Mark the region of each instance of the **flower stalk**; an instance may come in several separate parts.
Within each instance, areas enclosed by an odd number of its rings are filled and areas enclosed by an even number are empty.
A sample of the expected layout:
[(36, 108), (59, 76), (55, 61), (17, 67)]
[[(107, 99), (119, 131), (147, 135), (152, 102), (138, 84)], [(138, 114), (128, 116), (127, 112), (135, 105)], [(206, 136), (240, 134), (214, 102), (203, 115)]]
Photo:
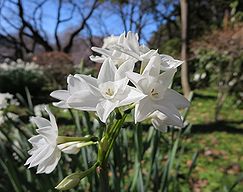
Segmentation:
[(57, 140), (57, 144), (62, 144), (68, 142), (76, 142), (74, 141), (83, 142), (90, 142), (90, 141), (94, 142), (98, 141), (98, 138), (94, 136), (77, 137), (59, 136), (58, 136)]
[(128, 114), (129, 113), (124, 113), (123, 115), (119, 112), (120, 119), (118, 119), (108, 132), (105, 133), (99, 144), (98, 157), (99, 167), (98, 172), (100, 180), (100, 191), (103, 192), (108, 192), (110, 191), (109, 187), (108, 170), (108, 164), (107, 164), (109, 156), (110, 153), (116, 140), (123, 125)]

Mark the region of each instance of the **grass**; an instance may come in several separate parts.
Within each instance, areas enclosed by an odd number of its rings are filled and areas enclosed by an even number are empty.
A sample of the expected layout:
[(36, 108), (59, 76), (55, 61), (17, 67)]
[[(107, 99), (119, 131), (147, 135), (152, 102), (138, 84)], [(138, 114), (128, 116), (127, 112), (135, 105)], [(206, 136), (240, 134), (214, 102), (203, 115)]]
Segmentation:
[[(192, 187), (196, 190), (201, 192), (224, 191), (224, 187), (232, 185), (239, 175), (243, 170), (243, 145), (242, 141), (243, 127), (243, 109), (237, 109), (234, 105), (234, 101), (233, 97), (228, 97), (222, 110), (220, 118), (223, 120), (216, 123), (214, 121), (214, 111), (216, 95), (216, 92), (209, 90), (196, 90), (195, 94), (188, 117), (188, 121), (192, 123), (192, 136), (187, 141), (187, 151), (184, 155), (184, 166), (191, 164), (188, 160), (192, 155), (195, 150), (199, 150), (200, 154), (197, 162), (197, 166), (193, 173)], [(243, 191), (243, 183), (240, 183), (233, 191)]]
[[(214, 122), (214, 117), (215, 101), (217, 98), (217, 92), (214, 90), (209, 89), (211, 90), (195, 90), (195, 92), (193, 100), (191, 104), (190, 113), (188, 117), (188, 121), (193, 124), (208, 124)], [(225, 121), (229, 123), (232, 122), (232, 123), (243, 121), (243, 110), (241, 109), (237, 109), (234, 102), (234, 97), (229, 96), (226, 100), (220, 115), (220, 119)], [(237, 124), (237, 128), (243, 128), (243, 126), (242, 122), (241, 122), (240, 127)]]

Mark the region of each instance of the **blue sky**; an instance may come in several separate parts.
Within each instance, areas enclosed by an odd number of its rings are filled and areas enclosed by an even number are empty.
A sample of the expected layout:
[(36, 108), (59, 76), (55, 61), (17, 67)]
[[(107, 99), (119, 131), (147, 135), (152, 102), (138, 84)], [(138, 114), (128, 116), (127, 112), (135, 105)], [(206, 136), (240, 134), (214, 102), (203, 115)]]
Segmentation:
[[(124, 30), (122, 22), (120, 18), (120, 17), (115, 14), (112, 14), (108, 12), (104, 12), (100, 9), (98, 9), (88, 22), (91, 28), (93, 35), (97, 36), (101, 36), (105, 35), (103, 31), (104, 31), (104, 27), (103, 24), (104, 24), (109, 34), (118, 35), (124, 32)], [(51, 10), (55, 10), (57, 5), (53, 2), (49, 2), (45, 7), (46, 15), (45, 26), (45, 30), (49, 31), (50, 34), (53, 34), (57, 16), (55, 12)], [(149, 25), (144, 29), (144, 33), (147, 39), (149, 39), (152, 33), (156, 30), (157, 26), (153, 23)], [(66, 24), (61, 26), (59, 31), (60, 33), (63, 31), (67, 30), (67, 29), (79, 24), (79, 20), (78, 18), (74, 20), (68, 25)], [(100, 19), (101, 19), (103, 23), (101, 24)], [(141, 39), (143, 43), (144, 41), (145, 40)]]
[[(124, 32), (124, 30), (121, 19), (116, 14), (112, 14), (112, 10), (110, 11), (105, 11), (99, 8), (88, 22), (92, 30), (92, 34), (96, 36), (103, 36), (108, 33), (103, 32), (105, 31), (111, 34), (118, 35)], [(44, 5), (44, 10), (42, 20), (43, 18), (43, 26), (44, 30), (48, 32), (49, 39), (54, 42), (54, 30), (56, 22), (57, 14), (57, 0), (49, 0)], [(60, 26), (58, 33), (61, 35), (64, 31), (74, 29), (80, 22), (80, 16), (76, 12), (75, 18), (68, 22)], [(151, 23), (144, 28), (144, 35), (146, 39), (149, 39), (152, 33), (152, 32), (156, 31), (157, 27), (155, 23)], [(24, 11), (29, 14), (33, 13), (33, 1), (29, 0), (24, 0)], [(17, 18), (13, 14), (8, 11), (3, 10), (3, 13), (10, 18), (13, 23), (17, 23), (18, 22)], [(14, 28), (9, 25), (2, 19), (1, 20), (2, 25), (10, 32), (14, 32)], [(67, 10), (62, 12), (63, 19), (67, 18), (71, 12), (71, 7), (67, 7)], [(85, 3), (89, 3), (93, 1), (82, 1), (82, 6), (86, 6)], [(13, 5), (9, 4), (13, 10), (16, 9)], [(144, 43), (144, 39), (141, 39), (141, 42)], [(85, 32), (81, 35), (85, 36)], [(38, 11), (37, 15), (40, 13)]]

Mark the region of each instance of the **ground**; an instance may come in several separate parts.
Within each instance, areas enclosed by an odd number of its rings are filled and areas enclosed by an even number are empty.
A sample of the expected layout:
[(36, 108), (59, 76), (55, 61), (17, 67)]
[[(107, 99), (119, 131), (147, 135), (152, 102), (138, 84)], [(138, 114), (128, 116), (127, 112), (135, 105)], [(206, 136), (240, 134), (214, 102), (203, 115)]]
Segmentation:
[[(191, 138), (187, 140), (188, 153), (185, 153), (185, 156), (192, 156), (193, 152), (199, 149), (200, 153), (197, 163), (197, 166), (193, 172), (193, 179), (192, 184), (194, 191), (198, 192), (225, 191), (224, 186), (231, 186), (237, 179), (237, 178), (243, 170), (243, 144), (242, 140), (243, 128), (243, 110), (235, 107), (233, 97), (228, 97), (221, 112), (221, 119), (224, 120), (217, 123), (214, 122), (214, 111), (216, 95), (216, 92), (211, 90), (196, 90), (194, 96), (188, 117), (188, 121), (193, 124), (192, 129), (192, 134)], [(240, 183), (233, 191), (243, 191), (243, 183)], [(190, 160), (184, 163), (190, 164)], [(185, 158), (185, 160), (189, 158)]]

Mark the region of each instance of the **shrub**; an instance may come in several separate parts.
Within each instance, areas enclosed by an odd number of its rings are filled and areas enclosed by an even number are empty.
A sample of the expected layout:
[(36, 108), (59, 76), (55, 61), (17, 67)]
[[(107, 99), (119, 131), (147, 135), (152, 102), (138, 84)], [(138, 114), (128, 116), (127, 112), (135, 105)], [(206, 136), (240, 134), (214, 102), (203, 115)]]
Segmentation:
[(52, 89), (54, 88), (61, 87), (59, 86), (64, 87), (65, 84), (66, 86), (66, 77), (70, 74), (74, 73), (74, 65), (71, 58), (68, 54), (61, 52), (55, 51), (53, 52), (46, 52), (35, 55), (32, 59), (33, 61), (38, 63), (43, 69), (46, 75), (50, 81), (51, 83)]
[(8, 59), (7, 59), (3, 62), (5, 63), (0, 64), (0, 92), (8, 92), (12, 94), (14, 94), (18, 93), (22, 95), (26, 95), (25, 88), (27, 87), (29, 90), (32, 96), (37, 97), (39, 97), (44, 94), (45, 90), (45, 87), (47, 83), (47, 80), (42, 70), (36, 63), (32, 62), (25, 62), (19, 59), (15, 62)]

